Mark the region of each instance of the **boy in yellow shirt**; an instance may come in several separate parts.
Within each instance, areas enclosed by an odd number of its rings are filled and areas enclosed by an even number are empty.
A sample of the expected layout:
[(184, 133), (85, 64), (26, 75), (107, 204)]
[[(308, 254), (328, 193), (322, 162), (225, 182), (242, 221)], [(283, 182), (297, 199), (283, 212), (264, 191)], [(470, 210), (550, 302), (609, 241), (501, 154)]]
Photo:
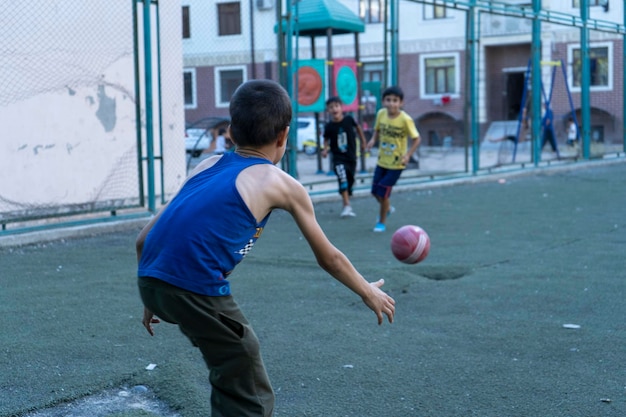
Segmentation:
[[(420, 136), (411, 117), (401, 109), (404, 95), (402, 89), (396, 85), (383, 90), (382, 101), (383, 108), (378, 111), (372, 137), (367, 146), (367, 150), (371, 149), (379, 139), (380, 142), (378, 160), (373, 179), (371, 192), (379, 203), (380, 207), (378, 220), (373, 230), (375, 232), (384, 232), (386, 228), (385, 223), (387, 218), (394, 210), (390, 203), (391, 190), (398, 180), (402, 172), (420, 143)], [(411, 148), (407, 151), (409, 137), (412, 141)]]

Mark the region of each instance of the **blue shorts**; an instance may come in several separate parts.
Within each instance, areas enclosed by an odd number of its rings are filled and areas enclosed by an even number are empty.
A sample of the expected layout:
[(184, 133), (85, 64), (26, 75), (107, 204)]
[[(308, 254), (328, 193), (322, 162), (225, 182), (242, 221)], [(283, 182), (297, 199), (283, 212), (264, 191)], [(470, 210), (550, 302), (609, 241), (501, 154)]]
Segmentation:
[(403, 169), (394, 170), (383, 168), (379, 166), (376, 166), (372, 183), (371, 193), (376, 196), (383, 198), (389, 198), (393, 187), (399, 179)]

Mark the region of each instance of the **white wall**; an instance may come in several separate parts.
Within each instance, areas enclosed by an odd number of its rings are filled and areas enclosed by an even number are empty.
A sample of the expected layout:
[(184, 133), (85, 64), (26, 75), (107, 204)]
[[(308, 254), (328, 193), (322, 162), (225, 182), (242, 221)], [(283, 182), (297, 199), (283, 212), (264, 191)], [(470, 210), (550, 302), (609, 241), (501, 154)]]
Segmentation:
[[(136, 202), (138, 193), (136, 125), (145, 123), (145, 107), (138, 122), (135, 113), (135, 93), (131, 3), (123, 0), (104, 2), (84, 2), (80, 1), (44, 2), (29, 0), (18, 3), (2, 0), (0, 4), (0, 62), (0, 175), (0, 213), (14, 212), (29, 213), (42, 209), (64, 212), (64, 207), (75, 205), (88, 205), (110, 200)], [(162, 56), (167, 59), (162, 67), (164, 79), (176, 81), (163, 84), (163, 154), (166, 161), (166, 193), (175, 192), (185, 175), (185, 161), (183, 139), (184, 115), (181, 88), (182, 51), (180, 39), (180, 5), (172, 2), (161, 2)]]

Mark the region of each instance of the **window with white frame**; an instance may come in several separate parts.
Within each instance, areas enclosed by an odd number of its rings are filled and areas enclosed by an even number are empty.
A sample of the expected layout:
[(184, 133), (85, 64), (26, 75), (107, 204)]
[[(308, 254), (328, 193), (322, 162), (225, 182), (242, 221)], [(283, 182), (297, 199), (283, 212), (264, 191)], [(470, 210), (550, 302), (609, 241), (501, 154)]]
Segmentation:
[(422, 98), (431, 98), (446, 94), (453, 95), (458, 93), (460, 71), (459, 64), (459, 53), (451, 54), (425, 54), (420, 57), (420, 89)]
[(380, 23), (384, 21), (384, 7), (383, 0), (359, 0), (359, 15), (362, 20), (366, 23)]
[[(588, 51), (589, 58), (590, 80), (590, 88), (595, 91), (608, 90), (612, 90), (612, 80), (613, 64), (612, 53), (613, 45), (610, 43), (591, 44)], [(570, 73), (568, 76), (572, 90), (580, 90), (582, 83), (582, 52), (579, 45), (568, 45), (568, 61), (570, 64)]]
[(246, 81), (247, 77), (246, 66), (232, 66), (230, 67), (215, 67), (215, 81), (216, 103), (216, 107), (228, 107), (231, 98), (237, 88)]
[(218, 25), (218, 36), (238, 35), (241, 34), (241, 11), (240, 2), (235, 2), (217, 3)]
[(194, 68), (183, 69), (183, 84), (184, 100), (184, 104), (185, 108), (197, 108), (196, 89), (196, 76)]
[(363, 81), (368, 82), (382, 82), (384, 78), (384, 63), (380, 62), (364, 62), (363, 65)]
[[(447, 18), (447, 10), (443, 2), (439, 1), (435, 1), (435, 4), (423, 4), (424, 10), (423, 9), (424, 20), (443, 19)], [(443, 4), (436, 4), (441, 3)]]

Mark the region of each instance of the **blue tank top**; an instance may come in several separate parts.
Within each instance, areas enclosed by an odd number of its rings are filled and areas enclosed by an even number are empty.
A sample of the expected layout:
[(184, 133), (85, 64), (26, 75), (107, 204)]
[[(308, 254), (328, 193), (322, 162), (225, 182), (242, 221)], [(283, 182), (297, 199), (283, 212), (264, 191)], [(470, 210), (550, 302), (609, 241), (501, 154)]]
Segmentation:
[(211, 296), (223, 296), (230, 295), (230, 286), (227, 277), (254, 245), (269, 218), (269, 214), (258, 224), (236, 188), (236, 180), (239, 173), (249, 166), (271, 162), (263, 158), (243, 157), (234, 152), (224, 154), (216, 164), (189, 179), (169, 204), (146, 237), (138, 269), (138, 276), (153, 277), (195, 293)]

